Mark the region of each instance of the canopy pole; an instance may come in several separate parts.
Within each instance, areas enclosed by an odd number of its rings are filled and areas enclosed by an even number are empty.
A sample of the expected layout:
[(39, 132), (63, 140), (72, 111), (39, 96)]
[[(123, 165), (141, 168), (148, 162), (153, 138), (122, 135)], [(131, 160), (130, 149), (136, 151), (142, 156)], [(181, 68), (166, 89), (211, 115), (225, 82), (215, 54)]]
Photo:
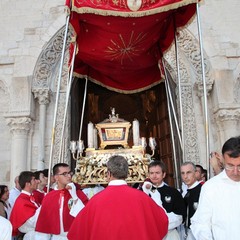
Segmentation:
[(181, 79), (180, 74), (179, 54), (178, 48), (177, 35), (177, 30), (175, 22), (175, 17), (174, 19), (174, 32), (175, 50), (175, 55), (176, 61), (177, 73), (178, 85), (179, 99), (179, 103), (180, 119), (181, 129), (182, 149), (182, 162), (186, 161), (185, 156), (184, 132), (183, 116), (182, 99)]
[[(82, 111), (80, 124), (79, 135), (79, 144), (81, 139), (82, 134), (82, 130), (83, 122), (85, 107), (86, 100), (87, 90), (88, 81), (88, 77), (85, 77), (85, 84), (84, 95), (83, 102)], [(77, 158), (79, 157), (78, 155)]]
[(68, 29), (70, 17), (70, 16), (69, 12), (66, 19), (66, 24), (65, 29), (64, 38), (62, 50), (60, 65), (59, 73), (58, 78), (58, 82), (56, 96), (56, 101), (55, 105), (53, 122), (52, 133), (51, 143), (50, 152), (49, 166), (48, 181), (47, 192), (49, 192), (50, 186), (51, 170), (52, 166), (53, 150), (54, 143), (55, 139), (55, 130), (56, 124), (57, 112), (58, 108), (60, 91), (62, 74), (62, 70), (64, 61), (66, 44), (67, 41)]
[(62, 154), (64, 149), (63, 148), (63, 142), (66, 122), (68, 106), (69, 106), (69, 101), (71, 89), (72, 84), (73, 80), (73, 72), (75, 59), (77, 46), (76, 41), (74, 44), (74, 50), (73, 52), (71, 64), (71, 68), (68, 82), (66, 96), (65, 108), (63, 121), (62, 125), (62, 129), (60, 145), (59, 152), (59, 159), (63, 158), (64, 154)]
[[(179, 189), (180, 189), (179, 179), (179, 175), (177, 170), (178, 168), (177, 164), (176, 149), (174, 137), (173, 130), (173, 122), (171, 110), (170, 99), (169, 93), (170, 91), (168, 81), (168, 77), (167, 75), (165, 65), (163, 60), (163, 65), (165, 77), (165, 85), (167, 100), (168, 111), (169, 117), (170, 127), (172, 143), (173, 152), (174, 166), (176, 181), (176, 188)], [(174, 111), (173, 108), (172, 111)]]
[(201, 26), (199, 8), (199, 3), (196, 4), (197, 19), (198, 33), (199, 38), (200, 54), (201, 58), (202, 76), (203, 90), (204, 108), (205, 126), (206, 145), (206, 165), (208, 178), (209, 180), (210, 175), (210, 171), (209, 156), (210, 152), (209, 133), (208, 113), (207, 94), (206, 86), (205, 69), (203, 52), (203, 44), (202, 39)]
[(166, 88), (168, 91), (170, 103), (170, 105), (172, 108), (173, 115), (176, 128), (179, 141), (181, 148), (183, 148), (182, 143), (181, 135), (180, 133), (179, 126), (175, 110), (172, 97), (171, 91), (168, 79), (166, 76), (167, 76), (166, 74), (166, 70), (165, 65), (163, 60), (163, 65), (165, 77), (165, 84), (167, 88)]

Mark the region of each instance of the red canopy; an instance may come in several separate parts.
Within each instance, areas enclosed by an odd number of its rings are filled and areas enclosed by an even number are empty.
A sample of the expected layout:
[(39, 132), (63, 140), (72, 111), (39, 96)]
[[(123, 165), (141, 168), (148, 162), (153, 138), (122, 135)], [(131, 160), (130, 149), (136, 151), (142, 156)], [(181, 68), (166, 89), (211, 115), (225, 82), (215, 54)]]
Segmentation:
[(164, 52), (169, 48), (173, 41), (175, 29), (186, 25), (196, 12), (196, 4), (199, 0), (73, 0), (66, 3), (71, 11), (70, 22), (76, 33), (78, 48), (77, 56), (75, 60), (74, 71), (75, 75), (81, 77), (88, 76), (90, 80), (115, 91), (126, 93), (132, 93), (147, 89), (159, 83), (163, 79), (163, 74), (161, 60)]

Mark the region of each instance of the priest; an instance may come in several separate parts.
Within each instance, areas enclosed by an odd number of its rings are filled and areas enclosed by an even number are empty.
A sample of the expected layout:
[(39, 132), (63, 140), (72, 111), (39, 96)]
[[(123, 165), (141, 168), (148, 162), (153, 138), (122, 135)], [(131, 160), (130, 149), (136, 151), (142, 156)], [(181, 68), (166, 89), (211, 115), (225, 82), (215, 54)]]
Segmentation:
[(128, 163), (124, 157), (115, 155), (110, 158), (107, 164), (107, 179), (109, 183), (108, 187), (99, 193), (95, 195), (83, 210), (78, 215), (75, 219), (67, 235), (69, 240), (87, 240), (91, 239), (106, 240), (124, 240), (128, 239), (135, 240), (162, 240), (167, 233), (168, 229), (168, 218), (163, 208), (159, 206), (148, 196), (142, 192), (127, 185), (126, 180), (128, 173)]

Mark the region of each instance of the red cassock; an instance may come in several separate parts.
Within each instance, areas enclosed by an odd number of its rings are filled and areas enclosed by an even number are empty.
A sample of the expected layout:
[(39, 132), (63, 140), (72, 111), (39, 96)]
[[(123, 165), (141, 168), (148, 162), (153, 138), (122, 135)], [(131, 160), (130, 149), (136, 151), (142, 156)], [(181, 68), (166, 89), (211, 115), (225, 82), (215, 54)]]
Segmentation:
[(19, 234), (18, 228), (22, 226), (28, 219), (34, 215), (37, 209), (37, 207), (34, 203), (30, 201), (30, 196), (26, 194), (23, 193), (22, 192), (16, 200), (11, 213), (10, 218), (10, 222), (11, 222), (13, 227), (13, 231), (12, 235), (15, 236)]
[(161, 240), (168, 233), (168, 218), (166, 215), (164, 210), (160, 207), (148, 196), (139, 190), (130, 187), (126, 185), (121, 185), (119, 186), (109, 186), (104, 190), (93, 197), (88, 204), (76, 217), (67, 235), (69, 240), (129, 240), (127, 239), (136, 240)]
[(42, 201), (45, 195), (45, 193), (43, 192), (37, 191), (39, 190), (34, 190), (32, 194), (33, 194), (34, 197), (37, 204), (41, 205), (42, 203)]
[[(57, 235), (60, 234), (60, 216), (59, 212), (62, 196), (64, 196), (63, 216), (63, 220), (64, 232), (68, 231), (74, 219), (74, 217), (70, 215), (70, 211), (72, 203), (72, 198), (68, 191), (69, 190), (64, 189), (62, 190), (54, 190), (50, 192), (44, 197), (39, 215), (36, 226), (35, 230), (39, 232), (53, 234)], [(88, 202), (88, 198), (86, 196), (81, 190), (77, 188), (77, 194), (79, 198), (80, 198), (84, 205)]]

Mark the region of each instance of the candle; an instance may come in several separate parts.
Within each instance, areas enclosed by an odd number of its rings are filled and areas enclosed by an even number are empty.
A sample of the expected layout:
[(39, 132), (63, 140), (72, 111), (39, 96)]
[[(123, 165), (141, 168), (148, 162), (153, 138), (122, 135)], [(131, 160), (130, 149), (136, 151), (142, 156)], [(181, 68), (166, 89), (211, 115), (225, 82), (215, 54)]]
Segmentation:
[(98, 149), (98, 133), (96, 128), (94, 128), (94, 139), (93, 143), (95, 144), (93, 144), (95, 149)]
[(76, 143), (78, 143), (78, 152), (83, 153), (84, 148), (84, 144), (83, 140), (80, 140)]
[(75, 153), (76, 151), (76, 141), (70, 141), (70, 149), (72, 153)]
[(138, 146), (139, 144), (139, 121), (135, 119), (133, 122), (133, 144), (134, 146)]
[(143, 136), (140, 140), (140, 143), (143, 149), (145, 149), (147, 145), (146, 140), (145, 136), (144, 138)]
[(149, 139), (149, 145), (151, 149), (151, 150), (155, 150), (156, 144), (155, 138), (151, 137)]
[(88, 148), (93, 148), (94, 144), (94, 127), (92, 122), (89, 122), (88, 127)]

